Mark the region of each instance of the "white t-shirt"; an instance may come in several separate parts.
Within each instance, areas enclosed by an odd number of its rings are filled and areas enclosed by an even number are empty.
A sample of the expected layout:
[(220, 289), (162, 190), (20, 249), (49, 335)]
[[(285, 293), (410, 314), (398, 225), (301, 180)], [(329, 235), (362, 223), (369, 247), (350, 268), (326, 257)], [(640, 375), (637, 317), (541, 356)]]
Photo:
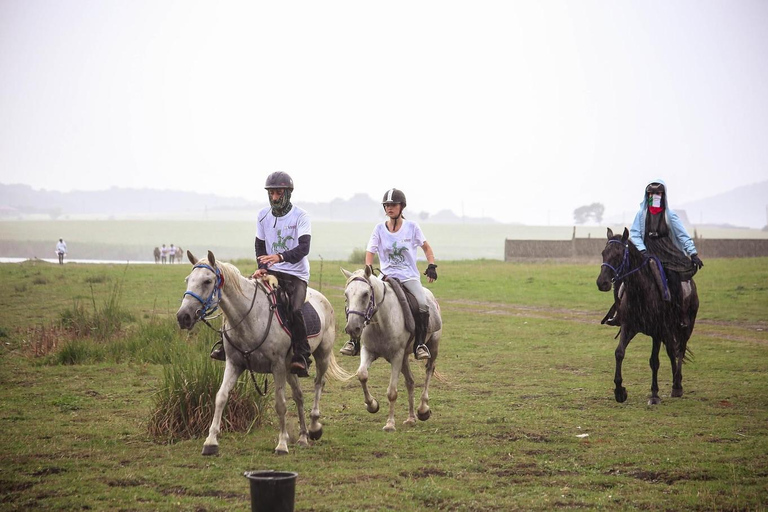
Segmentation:
[(59, 253), (65, 254), (67, 250), (67, 247), (65, 242), (61, 241), (57, 243), (56, 248), (56, 252)]
[[(256, 237), (265, 241), (267, 254), (275, 254), (282, 253), (297, 247), (299, 237), (305, 235), (311, 235), (311, 224), (309, 216), (305, 211), (293, 205), (290, 211), (282, 217), (276, 217), (272, 214), (271, 207), (266, 207), (259, 212), (256, 233)], [(298, 263), (281, 262), (273, 265), (269, 269), (293, 275), (308, 283), (310, 276), (310, 268), (308, 256), (304, 256)]]
[(384, 222), (377, 225), (374, 229), (367, 246), (367, 251), (378, 254), (381, 266), (381, 271), (388, 276), (396, 278), (402, 281), (419, 280), (420, 276), (416, 263), (417, 249), (423, 245), (426, 240), (418, 224), (412, 221), (403, 219), (403, 224), (397, 232), (393, 233), (389, 232)]

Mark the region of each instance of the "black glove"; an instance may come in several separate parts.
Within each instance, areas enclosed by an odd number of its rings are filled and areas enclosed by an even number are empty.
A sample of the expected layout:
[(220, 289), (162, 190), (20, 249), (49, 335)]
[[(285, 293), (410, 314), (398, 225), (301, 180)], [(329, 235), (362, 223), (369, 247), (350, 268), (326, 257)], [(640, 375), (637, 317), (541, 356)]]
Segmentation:
[(695, 266), (699, 269), (700, 269), (704, 266), (702, 261), (698, 256), (698, 255), (694, 253), (695, 254), (691, 255), (691, 260)]
[(424, 275), (425, 275), (433, 280), (437, 280), (438, 278), (436, 270), (437, 266), (436, 264), (429, 264), (427, 268), (424, 273)]

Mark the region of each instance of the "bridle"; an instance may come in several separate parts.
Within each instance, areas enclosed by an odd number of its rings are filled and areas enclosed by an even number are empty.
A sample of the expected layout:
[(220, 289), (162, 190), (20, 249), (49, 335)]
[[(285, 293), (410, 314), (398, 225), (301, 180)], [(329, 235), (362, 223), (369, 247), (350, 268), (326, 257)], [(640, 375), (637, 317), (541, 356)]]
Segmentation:
[[(644, 256), (643, 261), (638, 267), (631, 269), (631, 264), (629, 260), (629, 242), (623, 242), (619, 240), (611, 239), (607, 243), (621, 244), (624, 245), (624, 250), (621, 263), (616, 268), (607, 262), (604, 262), (600, 265), (607, 267), (613, 271), (614, 275), (610, 282), (615, 283), (620, 283), (626, 277), (638, 271), (648, 263), (652, 259), (656, 256)], [(660, 267), (661, 268), (660, 262), (658, 262)]]
[(205, 300), (199, 295), (189, 290), (185, 291), (182, 299), (188, 295), (192, 296), (200, 302), (202, 307), (196, 311), (195, 316), (198, 319), (208, 324), (208, 320), (212, 319), (211, 315), (217, 310), (221, 299), (221, 290), (224, 284), (224, 277), (221, 271), (218, 267), (215, 268), (205, 264), (200, 263), (193, 266), (193, 270), (199, 268), (204, 268), (209, 270), (215, 274), (216, 278), (216, 282), (211, 292)]
[(365, 311), (350, 310), (347, 305), (345, 308), (345, 315), (348, 322), (350, 314), (362, 316), (364, 320), (364, 324), (368, 325), (373, 317), (376, 313), (386, 297), (386, 285), (384, 285), (384, 292), (377, 306), (375, 296), (375, 291), (370, 281), (361, 277), (354, 277), (348, 281), (347, 286), (354, 281), (360, 281), (365, 283), (369, 286), (370, 292), (370, 297)]

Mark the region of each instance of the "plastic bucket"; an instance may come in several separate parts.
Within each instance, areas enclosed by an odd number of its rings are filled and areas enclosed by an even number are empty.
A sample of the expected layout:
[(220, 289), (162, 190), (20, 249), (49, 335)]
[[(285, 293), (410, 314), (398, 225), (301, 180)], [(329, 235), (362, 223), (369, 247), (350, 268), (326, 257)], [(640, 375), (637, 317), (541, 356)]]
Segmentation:
[(252, 512), (294, 512), (295, 484), (298, 473), (266, 470), (244, 472), (244, 476), (250, 480), (251, 506)]

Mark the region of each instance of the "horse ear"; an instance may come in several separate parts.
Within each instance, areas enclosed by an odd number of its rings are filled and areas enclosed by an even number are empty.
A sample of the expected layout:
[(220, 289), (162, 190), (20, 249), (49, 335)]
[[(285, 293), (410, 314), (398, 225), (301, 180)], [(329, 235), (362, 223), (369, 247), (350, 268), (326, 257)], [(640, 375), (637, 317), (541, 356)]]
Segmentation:
[(192, 265), (195, 265), (197, 261), (191, 252), (192, 251), (187, 250), (187, 256)]
[(614, 236), (614, 234), (611, 228), (607, 228), (607, 238), (610, 239)]
[(365, 276), (367, 280), (370, 276), (371, 276), (372, 272), (371, 266), (367, 265), (365, 267)]
[(340, 269), (342, 273), (346, 278), (350, 278), (352, 274), (352, 273), (348, 271), (343, 268), (340, 267)]
[(209, 250), (208, 253), (208, 260), (211, 267), (215, 267), (216, 266), (216, 262), (214, 254)]
[(629, 237), (629, 233), (627, 228), (625, 226), (622, 236), (622, 242), (626, 242)]

